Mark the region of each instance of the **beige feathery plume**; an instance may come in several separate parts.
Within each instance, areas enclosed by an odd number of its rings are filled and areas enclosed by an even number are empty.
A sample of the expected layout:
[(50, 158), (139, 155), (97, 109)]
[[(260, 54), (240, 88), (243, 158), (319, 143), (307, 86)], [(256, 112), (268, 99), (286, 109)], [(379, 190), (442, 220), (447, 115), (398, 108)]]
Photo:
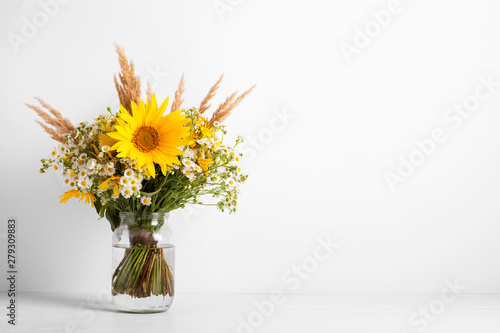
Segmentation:
[(253, 85), (250, 89), (246, 91), (238, 97), (233, 101), (237, 93), (237, 92), (233, 93), (231, 96), (226, 99), (226, 101), (219, 106), (212, 116), (209, 122), (211, 127), (216, 121), (220, 123), (224, 121), (230, 114), (233, 109), (238, 106), (245, 97), (254, 89), (256, 85)]
[(184, 73), (183, 73), (180, 81), (178, 87), (177, 91), (175, 93), (175, 97), (171, 107), (171, 112), (173, 112), (179, 110), (180, 110), (181, 107), (184, 100), (183, 97), (185, 80), (184, 82)]
[(222, 74), (219, 79), (210, 89), (208, 93), (204, 99), (202, 101), (198, 110), (200, 114), (204, 113), (205, 111), (209, 109), (211, 105), (210, 106), (209, 102), (214, 96), (223, 78), (223, 74)]
[[(34, 105), (28, 104), (24, 104), (26, 105), (37, 113), (40, 118), (46, 123), (44, 124), (38, 120), (36, 121), (51, 137), (51, 138), (64, 144), (66, 141), (65, 135), (75, 132), (75, 127), (68, 119), (63, 117), (60, 112), (55, 109), (47, 103), (40, 98), (36, 98), (40, 103), (44, 107), (52, 114), (52, 116), (48, 113), (44, 111), (39, 107)], [(50, 126), (54, 128), (48, 127)]]
[(152, 90), (152, 88), (149, 81), (147, 83), (147, 88), (146, 95), (149, 102), (151, 101), (153, 93)]
[(119, 97), (120, 103), (127, 110), (132, 114), (131, 101), (133, 101), (138, 104), (140, 100), (140, 95), (141, 89), (140, 84), (140, 80), (139, 76), (136, 76), (135, 73), (134, 65), (132, 61), (129, 62), (125, 54), (124, 49), (115, 44), (116, 51), (118, 55), (120, 67), (121, 67), (121, 73), (118, 74), (119, 82), (115, 74), (114, 78), (115, 86)]

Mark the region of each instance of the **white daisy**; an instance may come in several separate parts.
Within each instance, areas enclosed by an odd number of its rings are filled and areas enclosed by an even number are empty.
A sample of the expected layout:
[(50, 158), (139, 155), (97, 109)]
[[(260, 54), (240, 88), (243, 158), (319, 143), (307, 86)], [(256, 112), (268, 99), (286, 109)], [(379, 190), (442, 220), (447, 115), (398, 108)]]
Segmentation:
[(130, 178), (126, 177), (121, 177), (119, 183), (120, 181), (120, 185), (125, 186), (129, 186), (130, 184)]
[(184, 169), (183, 173), (187, 176), (189, 180), (193, 180), (194, 178), (194, 173), (192, 171)]
[(133, 193), (130, 187), (122, 187), (120, 192), (124, 198), (129, 198), (131, 197)]
[(236, 180), (234, 178), (230, 177), (231, 178), (226, 179), (226, 184), (232, 187), (235, 187), (237, 184)]
[(144, 196), (142, 196), (141, 199), (140, 198), (142, 204), (147, 206), (151, 205), (151, 198)]
[(78, 185), (83, 188), (87, 188), (91, 186), (92, 184), (90, 179), (88, 178), (90, 177), (81, 177), (81, 175), (78, 179)]
[(183, 158), (182, 163), (185, 167), (186, 168), (189, 170), (191, 169), (194, 164), (194, 162), (189, 159), (184, 159)]
[(69, 186), (70, 186), (70, 182), (72, 181), (71, 177), (68, 175), (64, 175), (63, 177), (63, 181), (64, 185)]
[(115, 173), (115, 169), (113, 164), (109, 163), (108, 164), (105, 168), (105, 170), (104, 168), (106, 174), (109, 175), (113, 175)]
[(131, 178), (136, 174), (134, 173), (133, 169), (129, 168), (125, 170), (124, 173), (124, 177)]
[(92, 158), (88, 160), (86, 164), (87, 169), (94, 169), (96, 164), (96, 160), (93, 158)]
[(142, 177), (139, 177), (135, 176), (131, 178), (130, 179), (130, 184), (131, 186), (136, 185), (141, 186)]
[(105, 145), (101, 147), (101, 151), (103, 152), (107, 152), (110, 151), (110, 146), (106, 145)]

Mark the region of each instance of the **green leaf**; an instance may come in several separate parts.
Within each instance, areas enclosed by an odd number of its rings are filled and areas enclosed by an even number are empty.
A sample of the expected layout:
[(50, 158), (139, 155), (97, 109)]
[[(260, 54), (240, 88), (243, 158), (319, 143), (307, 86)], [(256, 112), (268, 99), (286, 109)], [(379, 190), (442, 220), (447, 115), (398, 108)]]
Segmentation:
[(119, 225), (120, 224), (119, 211), (115, 209), (112, 207), (107, 207), (105, 215), (111, 226), (111, 229), (114, 233), (114, 231)]
[(94, 207), (96, 210), (97, 214), (102, 215), (100, 214), (102, 206), (100, 199), (97, 196), (96, 198), (96, 201), (94, 203)]
[(158, 193), (162, 190), (161, 186), (157, 191), (153, 192), (146, 192), (142, 191), (140, 192), (142, 196), (143, 195), (149, 197), (150, 197)]

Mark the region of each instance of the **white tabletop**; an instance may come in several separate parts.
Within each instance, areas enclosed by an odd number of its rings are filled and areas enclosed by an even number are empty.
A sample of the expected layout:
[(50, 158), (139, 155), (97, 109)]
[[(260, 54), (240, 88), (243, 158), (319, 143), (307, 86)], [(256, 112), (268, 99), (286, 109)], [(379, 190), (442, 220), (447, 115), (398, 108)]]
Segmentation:
[[(362, 296), (311, 295), (290, 295), (278, 300), (281, 304), (272, 303), (269, 295), (215, 295), (177, 294), (172, 307), (168, 312), (152, 314), (134, 314), (116, 312), (106, 293), (96, 294), (54, 294), (24, 293), (17, 298), (16, 319), (16, 326), (7, 325), (7, 317), (3, 313), (1, 317), (0, 332), (135, 332), (198, 332), (237, 333), (266, 332), (304, 332), (308, 333), (323, 332), (340, 333), (361, 332), (400, 333), (409, 332), (469, 332), (474, 333), (491, 332), (500, 333), (500, 295), (461, 295), (450, 303), (443, 302), (440, 295)], [(1, 309), (6, 312), (7, 297), (3, 293)], [(427, 311), (427, 318), (418, 311)], [(261, 307), (258, 311), (256, 303)]]

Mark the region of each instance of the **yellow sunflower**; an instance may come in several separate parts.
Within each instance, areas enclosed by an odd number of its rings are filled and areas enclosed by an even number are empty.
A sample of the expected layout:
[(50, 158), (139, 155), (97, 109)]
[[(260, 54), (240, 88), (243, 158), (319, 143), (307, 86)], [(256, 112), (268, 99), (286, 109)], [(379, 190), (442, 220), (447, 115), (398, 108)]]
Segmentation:
[(186, 126), (187, 122), (185, 115), (181, 114), (181, 111), (176, 111), (163, 116), (168, 104), (168, 98), (158, 107), (155, 95), (153, 95), (150, 102), (145, 105), (141, 100), (138, 105), (132, 101), (131, 105), (132, 111), (132, 115), (120, 104), (120, 112), (116, 118), (117, 124), (114, 132), (106, 133), (110, 137), (119, 141), (110, 148), (120, 153), (116, 157), (128, 157), (137, 160), (137, 169), (145, 165), (153, 178), (155, 177), (155, 163), (159, 164), (164, 175), (166, 174), (167, 166), (180, 163), (176, 156), (184, 154), (182, 150), (178, 149), (186, 144), (191, 130)]

